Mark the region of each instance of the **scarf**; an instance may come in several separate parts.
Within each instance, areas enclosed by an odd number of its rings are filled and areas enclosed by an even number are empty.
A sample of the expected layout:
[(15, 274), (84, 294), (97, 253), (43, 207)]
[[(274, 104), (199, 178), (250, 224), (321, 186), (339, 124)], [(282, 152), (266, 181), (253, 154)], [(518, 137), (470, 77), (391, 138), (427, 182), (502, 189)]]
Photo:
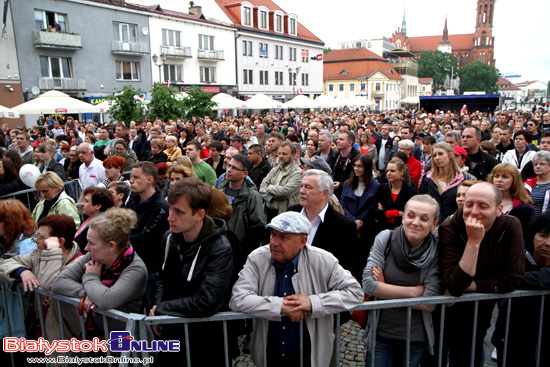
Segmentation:
[(391, 247), (391, 253), (400, 269), (406, 272), (410, 272), (416, 269), (419, 269), (430, 266), (433, 258), (437, 256), (437, 236), (432, 230), (426, 237), (422, 243), (412, 249), (408, 244), (404, 231), (403, 224), (401, 226), (395, 229), (392, 236)]
[(102, 267), (102, 271), (100, 277), (101, 281), (105, 286), (110, 288), (116, 281), (124, 269), (133, 261), (134, 257), (134, 251), (131, 245), (123, 254), (121, 254), (109, 268)]

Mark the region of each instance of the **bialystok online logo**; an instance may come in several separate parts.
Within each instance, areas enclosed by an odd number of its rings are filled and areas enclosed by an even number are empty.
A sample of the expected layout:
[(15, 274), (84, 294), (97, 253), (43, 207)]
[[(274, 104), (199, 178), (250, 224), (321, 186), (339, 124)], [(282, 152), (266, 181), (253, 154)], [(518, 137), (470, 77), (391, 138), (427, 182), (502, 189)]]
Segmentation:
[(74, 338), (70, 340), (55, 340), (51, 342), (41, 337), (36, 340), (28, 340), (24, 338), (7, 337), (3, 339), (3, 348), (4, 352), (43, 352), (47, 355), (57, 352), (61, 353), (68, 352), (106, 352), (110, 349), (111, 352), (178, 352), (180, 349), (180, 341), (176, 340), (156, 340), (149, 342), (145, 340), (134, 340), (129, 331), (111, 331), (109, 340), (101, 340), (95, 336), (92, 340), (78, 340)]

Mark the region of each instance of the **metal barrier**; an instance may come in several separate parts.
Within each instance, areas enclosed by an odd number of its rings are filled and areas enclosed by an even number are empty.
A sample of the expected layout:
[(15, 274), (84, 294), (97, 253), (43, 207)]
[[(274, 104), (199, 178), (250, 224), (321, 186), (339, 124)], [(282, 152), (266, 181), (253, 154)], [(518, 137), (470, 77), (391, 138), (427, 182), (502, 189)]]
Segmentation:
[[(33, 202), (35, 204), (39, 201), (35, 199), (34, 195), (38, 191), (34, 188), (29, 188), (31, 189), (22, 190), (12, 193), (6, 195), (0, 196), (0, 200), (3, 199), (11, 199), (9, 198), (18, 199), (24, 203), (31, 212), (34, 208)], [(64, 191), (72, 198), (77, 202), (80, 197), (82, 191), (82, 187), (79, 178), (74, 180), (65, 182), (64, 185)]]
[[(536, 351), (537, 367), (539, 366), (542, 334), (542, 326), (545, 296), (550, 294), (550, 290), (542, 291), (527, 291), (521, 290), (505, 294), (484, 294), (478, 293), (466, 294), (460, 297), (445, 296), (421, 297), (409, 299), (389, 300), (380, 300), (362, 303), (352, 310), (377, 310), (393, 308), (406, 308), (408, 321), (406, 335), (406, 360), (408, 366), (410, 355), (411, 311), (412, 307), (422, 305), (443, 305), (449, 303), (474, 302), (476, 311), (480, 301), (491, 300), (507, 300), (505, 333), (504, 338), (503, 367), (506, 365), (511, 300), (514, 298), (540, 296), (540, 315), (539, 319)], [(140, 340), (152, 341), (151, 334), (147, 332), (150, 325), (184, 324), (185, 347), (187, 366), (191, 367), (191, 352), (189, 344), (189, 324), (207, 322), (223, 322), (225, 366), (230, 366), (229, 349), (228, 322), (234, 320), (253, 319), (248, 315), (236, 312), (221, 312), (211, 317), (203, 318), (183, 318), (168, 316), (147, 316), (140, 314), (130, 314), (114, 310), (107, 310), (95, 309), (94, 311), (102, 316), (105, 335), (105, 340), (109, 340), (109, 332), (107, 318), (110, 318), (126, 322), (125, 331), (129, 331), (133, 335), (139, 335)], [(41, 294), (57, 301), (61, 332), (63, 337), (63, 329), (60, 302), (77, 307), (81, 300), (62, 296), (38, 288), (35, 292), (38, 301)], [(338, 367), (340, 364), (340, 345), (341, 339), (340, 314), (335, 314), (335, 360)], [(123, 352), (122, 356), (144, 358), (149, 357), (148, 352)], [(265, 365), (267, 365), (266, 353), (267, 347), (267, 327), (262, 338)], [(82, 338), (86, 339), (86, 329), (83, 316), (80, 316), (80, 323), (82, 331)], [(472, 348), (470, 359), (470, 366), (474, 366), (475, 343)], [(441, 322), (439, 345), (443, 342), (444, 322)], [(477, 324), (477, 312), (475, 312), (473, 321), (474, 329), (473, 341), (475, 341), (475, 325)], [(438, 366), (442, 365), (442, 355), (440, 349), (438, 357)], [(441, 307), (441, 320), (445, 319), (445, 307)], [(2, 285), (2, 296), (5, 300), (4, 287), (11, 283), (4, 283)], [(44, 328), (44, 321), (43, 317), (39, 311), (40, 324)], [(302, 340), (300, 336), (300, 352), (303, 359)], [(127, 367), (128, 361), (119, 363), (120, 367)], [(25, 321), (9, 319), (10, 323)], [(257, 319), (258, 322), (268, 322), (264, 319)], [(303, 326), (303, 321), (301, 321), (300, 330)]]

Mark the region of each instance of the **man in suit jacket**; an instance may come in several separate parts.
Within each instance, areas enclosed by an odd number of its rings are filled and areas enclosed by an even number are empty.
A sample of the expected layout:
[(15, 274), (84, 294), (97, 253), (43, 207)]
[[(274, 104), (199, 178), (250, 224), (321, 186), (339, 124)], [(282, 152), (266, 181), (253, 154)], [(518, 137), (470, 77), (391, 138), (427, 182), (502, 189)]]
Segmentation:
[(360, 248), (365, 246), (360, 246), (357, 236), (357, 228), (354, 221), (337, 212), (328, 204), (328, 200), (332, 196), (334, 184), (332, 178), (325, 172), (314, 168), (305, 172), (301, 184), (299, 204), (293, 205), (288, 208), (289, 211), (299, 212), (310, 221), (312, 228), (305, 246), (315, 246), (331, 252), (345, 269), (349, 270), (356, 279), (362, 279), (362, 270), (366, 264), (369, 250), (360, 252)]
[(135, 128), (130, 128), (130, 137), (129, 148), (133, 150), (136, 154), (137, 157), (141, 157), (143, 150), (143, 143), (138, 134), (138, 129), (134, 127)]

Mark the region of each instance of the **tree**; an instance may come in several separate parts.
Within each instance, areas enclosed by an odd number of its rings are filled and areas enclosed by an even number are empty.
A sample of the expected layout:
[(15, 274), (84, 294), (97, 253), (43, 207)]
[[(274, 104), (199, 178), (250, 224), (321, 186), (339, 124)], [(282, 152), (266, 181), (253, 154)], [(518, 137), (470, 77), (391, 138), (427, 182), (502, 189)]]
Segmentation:
[(436, 89), (443, 88), (446, 78), (453, 73), (453, 78), (457, 76), (458, 64), (456, 57), (450, 53), (444, 53), (440, 51), (426, 51), (421, 53), (418, 62), (419, 67), (418, 72), (418, 76), (421, 78), (433, 78), (434, 84)]
[(329, 47), (325, 47), (323, 50), (323, 54), (326, 54), (332, 51), (333, 51), (333, 49)]
[(153, 86), (151, 96), (151, 100), (148, 106), (150, 110), (149, 115), (150, 119), (155, 119), (159, 118), (165, 121), (169, 119), (175, 119), (182, 118), (185, 114), (186, 106), (182, 98), (178, 98), (179, 92), (165, 84), (159, 83), (155, 83)]
[(460, 69), (458, 73), (460, 78), (460, 92), (463, 93), (466, 91), (483, 91), (489, 94), (497, 93), (498, 89), (497, 82), (500, 76), (498, 69), (480, 61), (473, 61)]
[(184, 107), (187, 112), (186, 115), (187, 120), (193, 118), (191, 117), (203, 118), (206, 116), (212, 116), (213, 112), (212, 108), (216, 106), (215, 102), (212, 101), (212, 94), (202, 91), (200, 87), (196, 86), (192, 86), (190, 89), (187, 97), (183, 99)]
[(128, 122), (134, 120), (141, 120), (144, 115), (145, 109), (142, 101), (139, 97), (142, 91), (137, 90), (130, 86), (124, 86), (121, 92), (109, 97), (111, 105), (107, 112), (117, 121), (124, 121)]

